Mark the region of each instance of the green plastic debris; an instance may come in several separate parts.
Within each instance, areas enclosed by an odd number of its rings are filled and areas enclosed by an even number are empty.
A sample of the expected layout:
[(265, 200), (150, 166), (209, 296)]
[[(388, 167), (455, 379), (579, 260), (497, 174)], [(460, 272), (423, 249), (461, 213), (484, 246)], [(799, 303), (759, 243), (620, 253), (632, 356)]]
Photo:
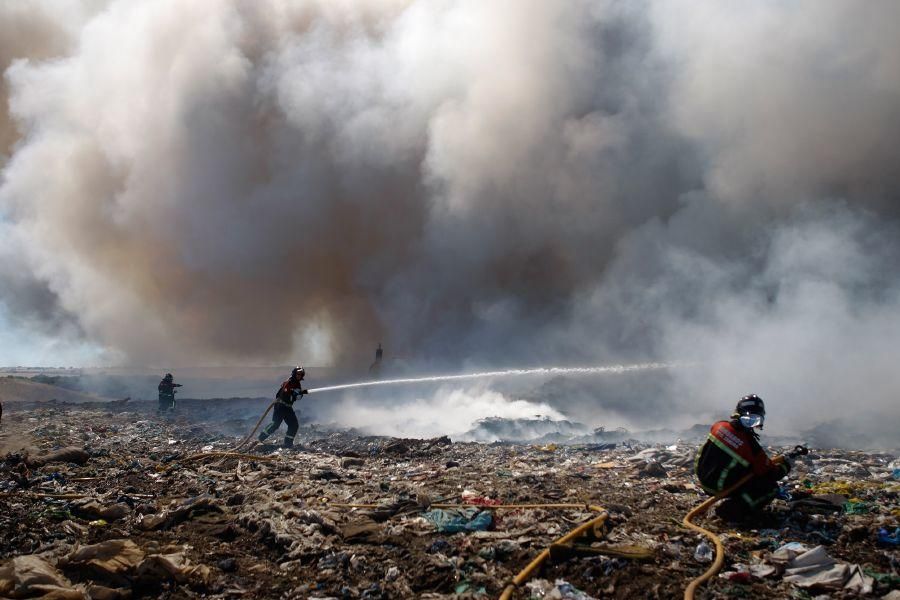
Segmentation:
[(877, 572), (868, 568), (863, 568), (864, 574), (873, 578), (880, 586), (884, 586), (888, 589), (900, 589), (900, 576), (889, 573), (883, 573)]
[(871, 507), (867, 503), (850, 500), (843, 505), (843, 513), (850, 515), (860, 515), (867, 514), (871, 511)]
[(487, 530), (492, 523), (492, 516), (490, 512), (481, 510), (475, 507), (463, 509), (433, 509), (423, 514), (424, 518), (434, 524), (438, 532), (455, 533), (465, 531), (480, 531)]

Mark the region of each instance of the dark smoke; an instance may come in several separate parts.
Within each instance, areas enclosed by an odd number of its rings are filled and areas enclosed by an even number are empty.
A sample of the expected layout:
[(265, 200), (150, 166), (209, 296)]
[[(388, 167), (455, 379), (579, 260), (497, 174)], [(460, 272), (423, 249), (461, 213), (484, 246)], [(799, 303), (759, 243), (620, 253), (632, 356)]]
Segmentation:
[[(675, 418), (721, 411), (749, 390), (773, 399), (774, 417), (798, 426), (820, 411), (838, 419), (864, 408), (895, 419), (900, 308), (900, 154), (894, 148), (900, 133), (900, 6), (894, 3), (500, 2), (185, 2), (133, 1), (9, 3), (0, 8), (0, 63), (5, 69), (0, 136), (6, 155), (0, 187), (2, 301), (10, 314), (39, 328), (65, 323), (64, 331), (102, 346), (128, 362), (172, 365), (305, 362), (367, 365), (376, 342), (418, 363), (456, 367), (676, 360), (702, 361), (704, 369), (676, 371), (641, 388), (642, 411), (670, 408)], [(610, 391), (579, 404), (583, 412), (611, 398), (638, 421), (627, 392)]]

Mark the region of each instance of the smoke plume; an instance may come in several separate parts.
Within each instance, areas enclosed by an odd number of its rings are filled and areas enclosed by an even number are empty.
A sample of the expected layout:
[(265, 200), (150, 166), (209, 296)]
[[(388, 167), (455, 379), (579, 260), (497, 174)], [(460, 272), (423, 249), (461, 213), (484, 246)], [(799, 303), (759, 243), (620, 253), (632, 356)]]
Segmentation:
[(0, 6), (0, 166), (0, 300), (15, 321), (94, 343), (125, 362), (172, 365), (306, 362), (366, 365), (376, 343), (417, 362), (454, 367), (694, 360), (705, 367), (672, 372), (642, 391), (640, 409), (611, 389), (579, 406), (618, 401), (638, 421), (669, 407), (671, 414), (726, 412), (739, 396), (752, 391), (772, 400), (771, 416), (794, 424), (867, 412), (897, 418), (900, 319), (900, 155), (893, 146), (900, 135), (900, 5), (893, 3), (588, 2), (395, 0), (339, 1), (48, 0)]

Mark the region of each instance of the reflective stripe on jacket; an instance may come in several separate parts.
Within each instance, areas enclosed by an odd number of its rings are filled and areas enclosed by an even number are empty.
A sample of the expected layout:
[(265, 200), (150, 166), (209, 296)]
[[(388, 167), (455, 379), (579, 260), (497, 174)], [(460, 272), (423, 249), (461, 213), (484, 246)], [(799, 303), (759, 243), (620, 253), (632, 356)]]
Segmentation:
[(276, 400), (282, 404), (289, 406), (292, 406), (299, 396), (302, 389), (300, 382), (295, 382), (292, 378), (283, 382), (276, 394)]
[(757, 476), (773, 476), (780, 478), (787, 474), (789, 469), (786, 463), (773, 462), (759, 444), (754, 434), (734, 421), (720, 421), (712, 425), (708, 438), (698, 453), (695, 463), (695, 472), (706, 492), (717, 493), (729, 487), (750, 472)]

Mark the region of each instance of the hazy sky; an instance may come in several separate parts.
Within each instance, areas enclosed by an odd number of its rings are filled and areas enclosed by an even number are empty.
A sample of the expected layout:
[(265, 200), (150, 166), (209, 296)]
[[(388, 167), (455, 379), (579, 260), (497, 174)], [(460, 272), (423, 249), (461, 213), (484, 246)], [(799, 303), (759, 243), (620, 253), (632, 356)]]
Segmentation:
[(711, 2), (402, 0), (316, 1), (35, 0), (0, 4), (0, 68), (4, 69), (0, 110), (0, 363), (119, 361), (144, 364), (365, 363), (379, 340), (393, 353), (444, 368), (692, 359), (719, 365), (701, 381), (677, 375), (666, 386), (682, 402), (704, 407), (754, 385), (782, 397), (798, 420), (818, 403), (840, 412), (848, 396), (876, 411), (895, 411), (900, 324), (900, 154), (895, 150), (900, 128), (900, 4), (893, 2)]

